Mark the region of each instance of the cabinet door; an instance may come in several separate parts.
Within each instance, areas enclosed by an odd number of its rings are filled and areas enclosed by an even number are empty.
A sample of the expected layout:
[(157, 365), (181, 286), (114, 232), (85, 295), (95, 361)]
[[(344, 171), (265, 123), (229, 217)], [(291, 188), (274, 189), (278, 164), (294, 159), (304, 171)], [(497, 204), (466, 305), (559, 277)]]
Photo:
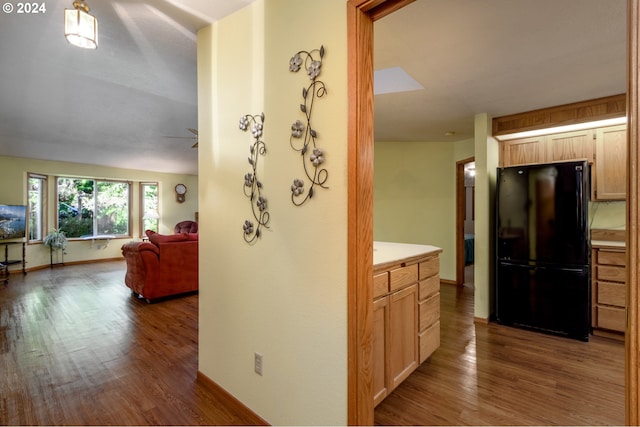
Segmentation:
[(518, 139), (507, 141), (503, 144), (503, 166), (511, 166), (536, 163), (543, 163), (546, 161), (545, 146), (545, 136), (540, 136), (538, 137), (534, 137)]
[(391, 388), (392, 390), (411, 374), (418, 364), (418, 290), (417, 283), (390, 295), (389, 322), (389, 364)]
[(585, 159), (591, 164), (594, 160), (594, 141), (595, 131), (592, 129), (548, 135), (547, 138), (546, 161), (550, 162), (580, 160)]
[(386, 374), (388, 370), (387, 364), (388, 358), (388, 337), (389, 297), (383, 297), (374, 301), (373, 314), (373, 380), (374, 406), (378, 405), (389, 393), (388, 378)]
[(627, 157), (626, 144), (627, 139), (626, 134), (626, 125), (621, 125), (602, 128), (598, 129), (596, 135), (596, 157), (595, 161), (596, 171), (596, 189), (595, 200), (622, 200), (626, 199), (626, 161)]

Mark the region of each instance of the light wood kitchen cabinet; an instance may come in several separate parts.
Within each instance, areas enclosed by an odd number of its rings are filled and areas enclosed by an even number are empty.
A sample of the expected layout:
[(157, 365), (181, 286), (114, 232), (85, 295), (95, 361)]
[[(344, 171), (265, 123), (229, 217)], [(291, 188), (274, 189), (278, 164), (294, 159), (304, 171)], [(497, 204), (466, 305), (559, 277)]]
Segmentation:
[[(626, 261), (625, 248), (607, 248), (593, 247), (592, 252), (592, 325), (595, 334), (605, 335), (622, 339), (626, 328), (626, 273), (625, 269)], [(618, 335), (611, 334), (616, 332)]]
[(418, 292), (416, 283), (374, 300), (373, 321), (373, 370), (374, 406), (380, 402), (396, 387), (409, 376), (418, 365), (417, 304)]
[(595, 200), (622, 200), (626, 199), (626, 178), (627, 174), (626, 170), (627, 150), (626, 146), (627, 140), (626, 125), (621, 125), (596, 129), (596, 161), (595, 166), (596, 170), (595, 175)]
[[(374, 266), (373, 291), (373, 398), (375, 407), (403, 381), (425, 360), (437, 349), (440, 343), (440, 332), (439, 255), (440, 249), (422, 245), (406, 245), (430, 248), (431, 252), (418, 252), (417, 256), (402, 258)], [(402, 248), (401, 244), (386, 244), (393, 249)]]
[(419, 291), (418, 295), (419, 301), (419, 325), (418, 329), (419, 343), (419, 363), (424, 362), (440, 345), (440, 292), (439, 257), (435, 255), (419, 263)]
[(617, 125), (541, 136), (510, 140), (501, 143), (501, 165), (505, 167), (530, 164), (548, 163), (562, 161), (587, 160), (591, 166), (591, 199), (595, 201), (618, 200), (626, 200), (626, 125)]
[(387, 356), (389, 351), (388, 346), (389, 342), (387, 337), (389, 333), (388, 329), (389, 321), (389, 297), (383, 297), (375, 300), (373, 310), (373, 379), (374, 401), (374, 406), (380, 403), (389, 393), (389, 387), (386, 373), (389, 369)]
[(502, 164), (505, 166), (511, 166), (536, 163), (546, 163), (546, 155), (545, 136), (539, 136), (505, 141), (502, 145)]
[(591, 163), (594, 161), (594, 149), (595, 129), (588, 129), (586, 130), (576, 131), (532, 137), (511, 140), (503, 142), (503, 159), (502, 164), (505, 166), (510, 166), (577, 160), (586, 160)]
[(417, 308), (417, 283), (393, 293), (389, 297), (389, 364), (390, 384), (393, 390), (411, 374), (418, 364), (418, 344), (417, 323), (418, 319)]
[(547, 135), (545, 139), (546, 148), (546, 162), (567, 161), (586, 159), (590, 163), (594, 163), (594, 149), (595, 131), (591, 129), (569, 132)]

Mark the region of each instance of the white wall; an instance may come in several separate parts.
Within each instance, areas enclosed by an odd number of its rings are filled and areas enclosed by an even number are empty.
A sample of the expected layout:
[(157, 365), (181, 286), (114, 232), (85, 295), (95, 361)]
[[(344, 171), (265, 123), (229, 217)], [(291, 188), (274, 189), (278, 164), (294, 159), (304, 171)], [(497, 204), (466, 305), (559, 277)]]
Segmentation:
[[(347, 155), (346, 6), (344, 0), (260, 0), (201, 31), (198, 36), (199, 119), (200, 291), (199, 370), (273, 425), (309, 424), (338, 425), (347, 423)], [(289, 73), (289, 59), (298, 51), (315, 49), (323, 45), (326, 51), (319, 80), (326, 82), (327, 96), (314, 102), (313, 127), (318, 131), (318, 145), (325, 149), (329, 190), (318, 190), (312, 200), (300, 208), (292, 205), (290, 187), (294, 179), (303, 175), (300, 155), (289, 147), (290, 124), (303, 117), (300, 108), (302, 88), (311, 83), (305, 72)], [(241, 115), (265, 113), (264, 136), (268, 152), (260, 160), (259, 170), (271, 217), (270, 227), (254, 245), (246, 244), (242, 232), (243, 221), (252, 218), (250, 203), (243, 191), (243, 175), (251, 170), (247, 161), (252, 134), (238, 130)], [(254, 372), (254, 351), (264, 354), (264, 372), (261, 377)]]

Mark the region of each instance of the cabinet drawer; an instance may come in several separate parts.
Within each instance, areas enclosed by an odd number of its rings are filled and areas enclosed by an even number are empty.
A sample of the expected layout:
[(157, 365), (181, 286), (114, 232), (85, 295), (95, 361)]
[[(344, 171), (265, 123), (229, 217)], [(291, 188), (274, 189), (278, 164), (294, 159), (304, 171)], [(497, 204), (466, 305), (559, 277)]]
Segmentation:
[(414, 264), (407, 266), (392, 270), (389, 273), (390, 287), (390, 291), (394, 291), (401, 288), (406, 286), (417, 282), (418, 278), (418, 264)]
[(596, 276), (597, 280), (608, 281), (620, 282), (624, 283), (626, 278), (625, 267), (619, 266), (597, 265), (595, 270), (597, 271)]
[(435, 275), (420, 281), (419, 290), (419, 300), (423, 300), (431, 295), (439, 292), (440, 286), (440, 279), (438, 274)]
[(423, 279), (439, 273), (439, 258), (440, 257), (436, 256), (419, 263), (419, 279)]
[(419, 362), (421, 363), (425, 361), (440, 345), (440, 322), (438, 321), (429, 328), (419, 334)]
[(609, 251), (600, 249), (598, 251), (596, 264), (603, 264), (621, 266), (625, 267), (626, 263), (626, 256), (625, 252)]
[(385, 272), (373, 276), (373, 298), (383, 295), (389, 292), (389, 273), (385, 271)]
[(440, 293), (434, 295), (426, 300), (419, 303), (419, 331), (423, 331), (433, 324), (439, 320), (440, 316)]
[(626, 286), (621, 283), (597, 282), (597, 303), (618, 306), (623, 308), (626, 307)]
[(596, 311), (597, 313), (597, 327), (607, 329), (614, 331), (624, 332), (626, 324), (626, 309), (621, 308), (598, 306)]

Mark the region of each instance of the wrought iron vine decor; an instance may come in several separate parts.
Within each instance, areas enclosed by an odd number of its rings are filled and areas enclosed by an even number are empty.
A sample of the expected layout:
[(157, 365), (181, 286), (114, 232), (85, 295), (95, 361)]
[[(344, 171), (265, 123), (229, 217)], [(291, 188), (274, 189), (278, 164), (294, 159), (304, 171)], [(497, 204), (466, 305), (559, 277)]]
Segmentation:
[(303, 88), (302, 94), (303, 102), (300, 106), (300, 111), (305, 114), (306, 124), (297, 119), (291, 126), (290, 146), (295, 150), (301, 153), (302, 161), (305, 174), (310, 184), (305, 194), (305, 180), (296, 178), (291, 186), (291, 197), (293, 205), (300, 206), (313, 197), (315, 186), (327, 189), (326, 182), (328, 178), (328, 171), (322, 165), (325, 160), (324, 150), (315, 145), (318, 134), (311, 124), (314, 101), (326, 95), (327, 91), (324, 82), (317, 79), (320, 73), (325, 51), (323, 45), (319, 49), (315, 49), (309, 52), (305, 51), (299, 51), (290, 59), (289, 68), (290, 72), (298, 72), (303, 65), (311, 82), (308, 87)]
[(249, 197), (253, 215), (257, 225), (251, 220), (245, 220), (243, 227), (243, 234), (244, 238), (247, 243), (252, 243), (261, 236), (262, 227), (269, 228), (270, 215), (267, 209), (267, 200), (262, 194), (263, 185), (258, 178), (257, 170), (259, 157), (266, 155), (266, 144), (261, 138), (263, 133), (264, 113), (260, 115), (245, 115), (240, 118), (239, 127), (242, 131), (247, 131), (250, 127), (254, 140), (250, 147), (250, 154), (248, 161), (252, 168), (252, 172), (248, 172), (244, 177), (244, 194)]

